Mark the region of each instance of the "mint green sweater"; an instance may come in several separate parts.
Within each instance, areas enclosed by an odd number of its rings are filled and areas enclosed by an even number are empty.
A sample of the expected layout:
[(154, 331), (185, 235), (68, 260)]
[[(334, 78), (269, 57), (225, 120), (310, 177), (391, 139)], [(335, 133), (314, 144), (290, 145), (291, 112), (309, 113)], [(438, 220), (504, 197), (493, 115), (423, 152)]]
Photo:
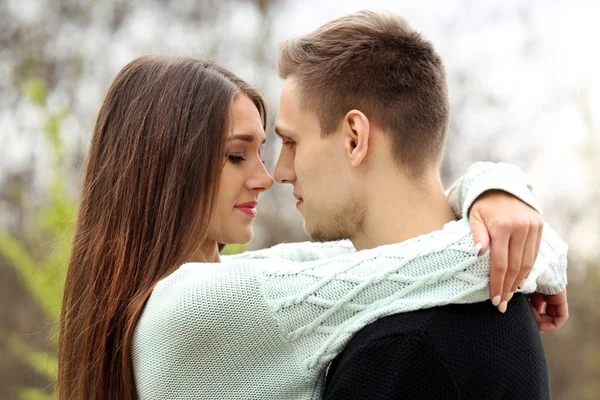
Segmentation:
[[(448, 224), (441, 230), (400, 243), (357, 252), (349, 241), (282, 244), (269, 249), (223, 258), (222, 262), (209, 264), (191, 263), (183, 265), (174, 273), (157, 284), (138, 322), (133, 343), (133, 365), (138, 395), (142, 399), (320, 399), (327, 364), (340, 352), (355, 332), (378, 318), (392, 314), (452, 303), (482, 302), (488, 298), (489, 253), (477, 258), (468, 221), (463, 219)], [(457, 214), (465, 213), (478, 195), (491, 188), (509, 191), (536, 208), (535, 203), (520, 171), (506, 164), (478, 163), (450, 191), (449, 198)], [(550, 227), (546, 225), (538, 258), (522, 292), (559, 293), (566, 285), (566, 246)]]

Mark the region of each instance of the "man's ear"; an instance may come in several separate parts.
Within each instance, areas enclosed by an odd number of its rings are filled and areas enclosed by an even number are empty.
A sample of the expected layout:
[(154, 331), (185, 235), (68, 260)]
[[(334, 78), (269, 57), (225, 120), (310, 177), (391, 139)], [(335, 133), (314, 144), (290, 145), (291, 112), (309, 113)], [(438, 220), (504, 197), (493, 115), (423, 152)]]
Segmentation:
[(346, 137), (344, 141), (347, 154), (353, 167), (359, 166), (365, 158), (368, 152), (370, 129), (369, 119), (359, 110), (353, 109), (346, 114), (344, 118), (344, 123), (348, 126), (345, 130)]

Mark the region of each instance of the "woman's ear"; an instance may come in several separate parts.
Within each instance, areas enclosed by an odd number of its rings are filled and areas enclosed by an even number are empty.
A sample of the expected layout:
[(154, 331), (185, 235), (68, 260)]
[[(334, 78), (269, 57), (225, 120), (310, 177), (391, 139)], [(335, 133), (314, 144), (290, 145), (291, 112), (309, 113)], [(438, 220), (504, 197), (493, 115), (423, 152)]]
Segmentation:
[(361, 111), (353, 109), (346, 114), (344, 122), (347, 125), (345, 142), (345, 146), (347, 154), (353, 167), (359, 166), (363, 161), (368, 153), (368, 149), (370, 130), (369, 120)]

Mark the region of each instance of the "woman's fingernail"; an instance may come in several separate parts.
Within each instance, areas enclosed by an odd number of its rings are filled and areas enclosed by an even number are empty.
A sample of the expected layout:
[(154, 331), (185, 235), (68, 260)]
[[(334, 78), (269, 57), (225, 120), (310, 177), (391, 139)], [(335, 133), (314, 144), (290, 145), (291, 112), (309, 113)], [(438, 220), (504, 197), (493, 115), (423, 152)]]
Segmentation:
[(492, 298), (492, 303), (494, 306), (498, 306), (500, 304), (501, 296), (499, 295), (496, 296)]
[(507, 308), (507, 301), (503, 301), (499, 304), (498, 309), (501, 313), (505, 313)]
[(478, 257), (479, 256), (481, 255), (482, 248), (482, 244), (483, 243), (479, 242), (475, 244), (475, 249)]

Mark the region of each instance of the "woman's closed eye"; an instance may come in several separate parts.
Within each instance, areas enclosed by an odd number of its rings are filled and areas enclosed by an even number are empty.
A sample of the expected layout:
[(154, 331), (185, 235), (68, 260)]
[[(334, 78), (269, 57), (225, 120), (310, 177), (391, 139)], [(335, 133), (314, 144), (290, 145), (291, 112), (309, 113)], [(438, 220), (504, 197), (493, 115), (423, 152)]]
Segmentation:
[(246, 160), (243, 156), (242, 154), (230, 154), (232, 153), (228, 154), (228, 159), (230, 162), (234, 164), (238, 164)]
[[(243, 161), (244, 161), (248, 160), (242, 155), (244, 154), (235, 154), (229, 153), (227, 157), (230, 162), (234, 164), (239, 164)], [(259, 155), (260, 160), (265, 166), (269, 162), (262, 158), (264, 157), (263, 156), (262, 151)]]

